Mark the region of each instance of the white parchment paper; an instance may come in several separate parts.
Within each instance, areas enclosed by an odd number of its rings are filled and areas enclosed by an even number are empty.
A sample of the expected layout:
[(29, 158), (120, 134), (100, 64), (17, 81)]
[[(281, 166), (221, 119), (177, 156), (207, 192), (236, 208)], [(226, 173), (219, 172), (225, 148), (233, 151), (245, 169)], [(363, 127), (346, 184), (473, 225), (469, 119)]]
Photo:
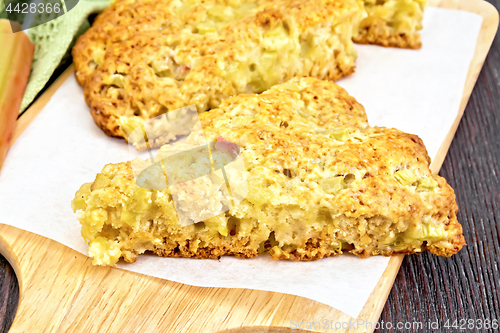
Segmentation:
[[(105, 164), (133, 159), (129, 148), (123, 140), (109, 138), (95, 126), (84, 101), (82, 89), (72, 75), (53, 96), (44, 109), (14, 144), (0, 173), (0, 223), (12, 225), (52, 239), (85, 254), (87, 247), (80, 235), (80, 225), (70, 207), (74, 194), (83, 183), (92, 181)], [(430, 156), (434, 157), (457, 115), (468, 69), (482, 21), (480, 16), (460, 11), (428, 8), (425, 15), (421, 50), (406, 50), (358, 45), (359, 55), (355, 74), (338, 82), (343, 86), (365, 106), (372, 125), (395, 127), (422, 137), (428, 149)], [(294, 294), (312, 299), (334, 307), (353, 317), (358, 315), (388, 264), (389, 258), (381, 257), (362, 259), (349, 255), (310, 262), (275, 261), (266, 257), (247, 259), (224, 257), (219, 260), (204, 260), (173, 258), (162, 258), (146, 255), (133, 264), (121, 264), (121, 268), (191, 285), (211, 287), (249, 288)]]

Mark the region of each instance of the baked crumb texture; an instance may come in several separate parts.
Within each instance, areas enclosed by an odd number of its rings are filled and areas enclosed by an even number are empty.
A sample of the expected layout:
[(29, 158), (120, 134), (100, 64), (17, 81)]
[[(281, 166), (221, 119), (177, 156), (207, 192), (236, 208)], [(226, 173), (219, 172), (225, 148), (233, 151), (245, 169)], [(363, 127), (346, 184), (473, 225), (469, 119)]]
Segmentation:
[[(366, 14), (361, 0), (217, 0), (195, 1), (165, 0), (118, 0), (99, 15), (91, 28), (79, 38), (72, 52), (78, 83), (84, 87), (85, 98), (95, 122), (107, 135), (127, 138), (129, 132), (147, 120), (188, 105), (195, 105), (199, 113), (216, 107), (226, 98), (242, 93), (259, 93), (276, 84), (282, 83), (296, 76), (310, 76), (321, 79), (336, 80), (353, 73), (356, 53), (353, 47), (352, 38)], [(178, 127), (175, 136), (189, 133), (190, 127)], [(149, 138), (155, 145), (158, 138)], [(169, 140), (159, 139), (160, 144)]]
[(367, 13), (367, 17), (363, 19), (360, 25), (358, 34), (353, 39), (356, 43), (367, 44), (374, 44), (389, 47), (394, 47), (416, 49), (421, 48), (420, 34), (417, 32), (422, 29), (423, 13), (427, 0), (364, 0), (364, 5)]
[[(84, 184), (76, 194), (72, 204), (82, 226), (82, 236), (89, 242), (89, 253), (96, 265), (115, 265), (120, 258), (133, 263), (139, 254), (149, 251), (169, 257), (216, 258), (227, 254), (247, 259), (268, 252), (273, 259), (313, 260), (349, 252), (364, 258), (374, 255), (391, 255), (397, 253), (417, 253), (427, 250), (439, 256), (449, 256), (459, 251), (465, 243), (461, 226), (456, 220), (457, 207), (453, 190), (442, 177), (430, 173), (429, 166), (430, 160), (421, 138), (393, 129), (369, 126), (363, 106), (336, 84), (311, 78), (296, 78), (276, 86), (259, 95), (249, 94), (233, 96), (221, 102), (220, 106), (200, 116), (204, 137), (196, 131), (185, 142), (162, 146), (155, 167), (142, 160), (106, 165), (93, 183)], [(181, 179), (188, 173), (207, 174), (207, 169), (225, 159), (232, 160), (225, 151), (212, 151), (212, 162), (199, 157), (166, 162), (163, 157), (203, 144), (204, 140), (215, 142), (221, 138), (239, 146), (244, 165), (243, 172), (227, 172), (231, 187), (217, 186), (213, 177)], [(230, 200), (236, 196), (243, 181), (248, 188), (242, 200)], [(173, 193), (171, 179), (176, 183), (188, 185), (183, 192)], [(182, 210), (193, 223), (180, 223), (178, 216)], [(166, 182), (162, 176), (166, 174), (175, 175)], [(166, 186), (148, 186), (148, 182)]]

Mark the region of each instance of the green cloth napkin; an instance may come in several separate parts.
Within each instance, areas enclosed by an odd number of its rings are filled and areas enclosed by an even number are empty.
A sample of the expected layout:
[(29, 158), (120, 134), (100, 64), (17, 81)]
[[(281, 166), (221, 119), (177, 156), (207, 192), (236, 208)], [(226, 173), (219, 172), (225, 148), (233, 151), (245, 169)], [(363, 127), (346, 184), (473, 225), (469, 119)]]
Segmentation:
[[(89, 26), (87, 19), (90, 14), (99, 12), (105, 9), (109, 4), (109, 0), (80, 0), (75, 7), (65, 14), (53, 20), (35, 27), (25, 30), (25, 32), (35, 45), (35, 53), (31, 73), (26, 90), (23, 97), (20, 112), (21, 113), (27, 108), (37, 95), (44, 87), (60, 63), (64, 56), (68, 54), (71, 46), (77, 36), (85, 31)], [(1, 9), (5, 8), (2, 0), (0, 0), (0, 17), (5, 16), (6, 12)]]
[(35, 45), (35, 53), (30, 78), (21, 105), (20, 114), (31, 103), (36, 96), (43, 88), (63, 58), (67, 53), (76, 36), (81, 33), (89, 27), (87, 18), (90, 14), (99, 12), (105, 9), (109, 4), (109, 0), (80, 0), (78, 4), (66, 14), (46, 23), (29, 29), (25, 31), (30, 39)]

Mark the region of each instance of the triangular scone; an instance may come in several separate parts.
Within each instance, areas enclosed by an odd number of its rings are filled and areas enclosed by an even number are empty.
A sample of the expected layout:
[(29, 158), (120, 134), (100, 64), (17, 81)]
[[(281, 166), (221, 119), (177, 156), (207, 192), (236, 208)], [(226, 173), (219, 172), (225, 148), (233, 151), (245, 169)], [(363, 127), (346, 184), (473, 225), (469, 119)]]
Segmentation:
[[(85, 98), (95, 122), (106, 134), (127, 138), (130, 130), (161, 114), (189, 105), (196, 105), (199, 112), (217, 107), (223, 99), (241, 93), (259, 93), (278, 83), (282, 83), (296, 76), (312, 76), (320, 79), (337, 80), (353, 72), (357, 54), (353, 46), (352, 37), (365, 14), (362, 0), (249, 0), (245, 1), (223, 0), (188, 1), (164, 0), (118, 0), (99, 16), (91, 29), (78, 39), (73, 51), (77, 79), (85, 88)], [(151, 144), (158, 147), (180, 135), (188, 134), (190, 127), (176, 125), (171, 123), (164, 123), (172, 137), (150, 138)]]
[[(217, 108), (200, 116), (204, 137), (197, 133), (190, 136), (186, 142), (163, 147), (159, 153), (160, 157), (202, 145), (205, 139), (212, 142), (211, 161), (196, 155), (178, 163), (166, 158), (147, 170), (161, 179), (166, 172), (179, 182), (188, 173), (207, 174), (213, 165), (225, 159), (233, 160), (232, 152), (218, 143), (227, 141), (238, 145), (246, 170), (238, 174), (227, 172), (230, 186), (212, 186), (209, 178), (194, 179), (182, 199), (170, 189), (149, 189), (139, 177), (136, 182), (133, 166), (141, 165), (141, 161), (106, 165), (93, 184), (85, 184), (76, 194), (72, 207), (79, 212), (83, 235), (89, 242), (89, 252), (96, 264), (114, 265), (121, 256), (128, 262), (134, 262), (140, 253), (151, 251), (161, 256), (205, 258), (217, 258), (225, 254), (248, 258), (268, 251), (274, 259), (312, 260), (349, 252), (362, 257), (400, 253), (417, 253), (428, 249), (436, 255), (449, 256), (460, 250), (464, 244), (462, 229), (456, 218), (457, 207), (453, 190), (442, 177), (430, 173), (428, 156), (421, 138), (392, 129), (368, 126), (364, 108), (342, 88), (333, 83), (310, 78), (297, 78), (257, 95), (240, 95), (229, 98)], [(179, 212), (196, 222), (206, 216), (212, 216), (203, 221), (182, 226), (178, 218)], [(246, 189), (241, 194), (231, 181), (242, 184), (245, 179)], [(233, 198), (239, 194), (245, 198), (240, 201)]]

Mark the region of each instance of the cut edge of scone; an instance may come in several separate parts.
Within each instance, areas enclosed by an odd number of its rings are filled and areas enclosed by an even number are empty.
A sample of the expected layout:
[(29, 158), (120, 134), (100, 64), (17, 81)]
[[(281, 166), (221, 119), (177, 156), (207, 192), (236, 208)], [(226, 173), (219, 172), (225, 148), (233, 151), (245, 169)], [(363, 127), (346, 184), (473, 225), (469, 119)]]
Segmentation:
[[(76, 194), (72, 204), (74, 210), (85, 210), (79, 213), (79, 218), (82, 225), (82, 235), (89, 243), (89, 254), (95, 265), (115, 265), (121, 257), (128, 263), (135, 262), (140, 254), (150, 252), (166, 257), (185, 257), (201, 259), (216, 259), (226, 255), (231, 255), (241, 258), (252, 258), (267, 252), (273, 259), (314, 260), (349, 253), (365, 258), (375, 255), (384, 255), (420, 253), (427, 250), (436, 255), (448, 257), (458, 252), (465, 244), (462, 228), (456, 219), (456, 207), (449, 213), (448, 222), (444, 223), (433, 221), (409, 226), (405, 231), (396, 233), (391, 230), (396, 224), (383, 216), (375, 216), (354, 218), (344, 214), (332, 217), (326, 212), (320, 213), (314, 224), (314, 230), (307, 232), (316, 236), (307, 238), (302, 246), (283, 243), (283, 235), (290, 232), (289, 227), (297, 228), (292, 234), (298, 235), (305, 226), (277, 222), (273, 229), (254, 218), (236, 217), (229, 211), (202, 221), (181, 227), (176, 216), (177, 212), (170, 193), (146, 189), (135, 186), (131, 162), (125, 163), (107, 165), (93, 183), (84, 184)], [(376, 224), (385, 226), (378, 230), (385, 239), (375, 240), (362, 230)], [(431, 176), (446, 191), (452, 191), (448, 184), (439, 176)], [(153, 218), (147, 217), (148, 209), (156, 213), (160, 206), (162, 214)], [(123, 178), (130, 183), (127, 187), (120, 186)], [(101, 202), (119, 204), (119, 206), (98, 205)], [(242, 228), (251, 229), (250, 233), (242, 233)], [(259, 217), (258, 207), (251, 212)], [(378, 246), (371, 245), (373, 241), (379, 242)], [(114, 175), (110, 177), (110, 169)]]
[(393, 47), (415, 49), (419, 49), (422, 45), (419, 32), (422, 28), (423, 13), (427, 0), (364, 0), (366, 10), (368, 15), (361, 23), (357, 36), (353, 38), (354, 42), (362, 44), (373, 44), (386, 47)]
[[(92, 183), (84, 184), (75, 195), (72, 205), (82, 225), (82, 235), (89, 243), (89, 254), (97, 265), (115, 265), (121, 257), (127, 262), (134, 262), (140, 253), (149, 252), (170, 257), (217, 258), (226, 254), (248, 259), (267, 252), (275, 259), (312, 260), (349, 253), (365, 258), (374, 255), (411, 254), (428, 250), (436, 255), (449, 256), (459, 251), (465, 243), (461, 226), (456, 219), (457, 207), (453, 190), (442, 177), (432, 175), (429, 169), (430, 160), (421, 138), (394, 129), (367, 127), (363, 107), (336, 84), (309, 78), (297, 78), (257, 95), (239, 95), (224, 101), (220, 107), (202, 115), (203, 135), (197, 134), (188, 138), (186, 142), (160, 148), (154, 168), (142, 160), (107, 165)], [(226, 184), (222, 184), (220, 176), (203, 176), (220, 169), (234, 158), (227, 149), (213, 149), (210, 158), (199, 155), (195, 158), (172, 154), (204, 144), (205, 140), (212, 142), (228, 142), (239, 146), (247, 171), (228, 171)], [(151, 183), (166, 185), (164, 189), (146, 185), (144, 179), (157, 179)], [(191, 219), (193, 223), (179, 223), (180, 211)], [(171, 179), (180, 179), (181, 191), (174, 191)], [(236, 184), (244, 184), (249, 188), (242, 194)], [(243, 199), (236, 202), (233, 198), (240, 194)], [(174, 161), (164, 156), (175, 156), (179, 159)]]

